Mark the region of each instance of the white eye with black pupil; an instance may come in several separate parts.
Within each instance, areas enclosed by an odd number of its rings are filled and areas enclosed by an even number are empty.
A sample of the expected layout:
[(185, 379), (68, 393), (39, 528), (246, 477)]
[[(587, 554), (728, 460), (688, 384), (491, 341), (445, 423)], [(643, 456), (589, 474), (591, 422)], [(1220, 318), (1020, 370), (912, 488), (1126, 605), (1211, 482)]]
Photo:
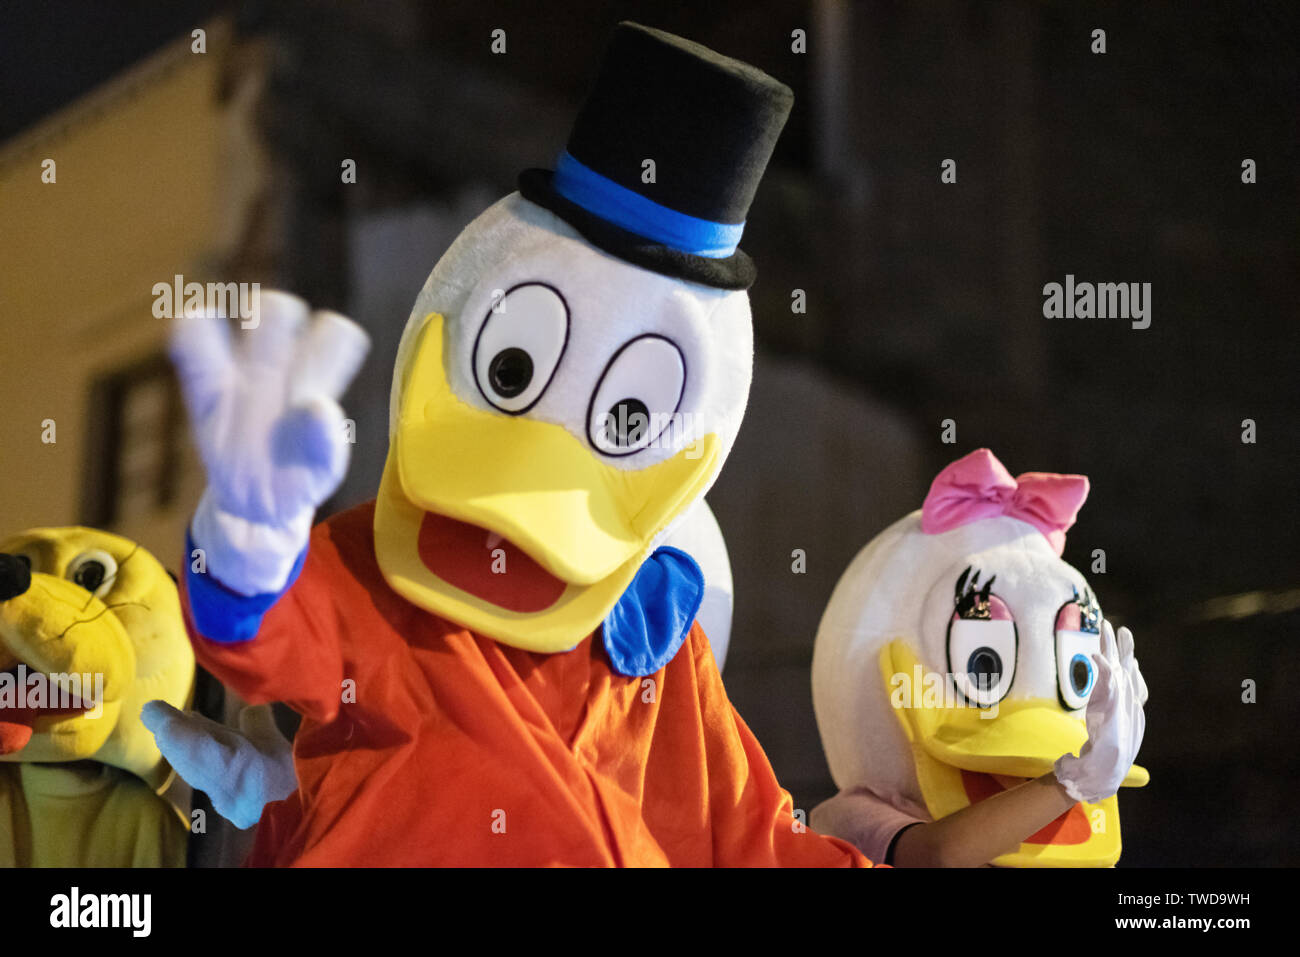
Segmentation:
[(665, 432), (678, 408), (684, 391), (686, 371), (683, 355), (672, 341), (662, 336), (651, 334), (632, 339), (614, 355), (598, 383), (589, 408), (589, 439), (600, 452), (613, 456), (629, 455), (647, 447)]
[(1000, 701), (1009, 691), (1015, 675), (1018, 652), (1018, 635), (1013, 615), (1005, 601), (991, 590), (998, 575), (990, 575), (981, 583), (982, 571), (968, 566), (957, 580), (954, 595), (954, 610), (948, 624), (948, 646), (949, 668), (957, 688), (968, 701), (979, 707), (988, 707)]
[(525, 412), (539, 400), (553, 377), (567, 341), (569, 319), (567, 306), (562, 296), (552, 287), (539, 283), (529, 283), (513, 287), (494, 303), (478, 333), (472, 360), (476, 383), (483, 397), (498, 410), (515, 415)]
[(1100, 650), (1100, 612), (1088, 591), (1083, 598), (1068, 602), (1058, 611), (1054, 628), (1056, 647), (1059, 692), (1062, 703), (1070, 710), (1078, 710), (1085, 707), (1095, 684), (1096, 670), (1091, 656)]
[(78, 556), (69, 565), (66, 572), (66, 577), (75, 584), (98, 597), (103, 597), (113, 586), (118, 567), (114, 558), (106, 552), (98, 549), (92, 549)]

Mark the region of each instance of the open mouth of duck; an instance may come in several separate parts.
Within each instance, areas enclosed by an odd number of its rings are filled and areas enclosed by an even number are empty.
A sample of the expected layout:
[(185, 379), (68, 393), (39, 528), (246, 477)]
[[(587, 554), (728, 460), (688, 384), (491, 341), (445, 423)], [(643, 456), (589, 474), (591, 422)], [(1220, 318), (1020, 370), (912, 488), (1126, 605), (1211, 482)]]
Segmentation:
[(544, 611), (557, 603), (569, 584), (550, 573), (520, 548), (500, 535), (482, 527), (427, 511), (423, 515), (418, 537), (419, 557), (426, 568), (445, 582), (481, 600), (508, 611), (526, 614)]
[[(1082, 804), (1076, 803), (1058, 817), (1027, 838), (1021, 843), (1039, 845), (1076, 845), (1085, 843), (1093, 836), (1089, 820)], [(966, 796), (972, 805), (1025, 782), (1028, 778), (999, 775), (971, 771), (963, 769), (961, 775)]]
[[(35, 724), (42, 719), (56, 719), (85, 714), (94, 707), (79, 696), (58, 686), (52, 677), (20, 663), (0, 673), (0, 755), (12, 754), (25, 748), (35, 732)], [(53, 698), (56, 703), (35, 707), (27, 705), (24, 699), (31, 694), (30, 689), (21, 690), (33, 675), (39, 675), (46, 687), (47, 697)], [(16, 704), (9, 704), (11, 695)]]

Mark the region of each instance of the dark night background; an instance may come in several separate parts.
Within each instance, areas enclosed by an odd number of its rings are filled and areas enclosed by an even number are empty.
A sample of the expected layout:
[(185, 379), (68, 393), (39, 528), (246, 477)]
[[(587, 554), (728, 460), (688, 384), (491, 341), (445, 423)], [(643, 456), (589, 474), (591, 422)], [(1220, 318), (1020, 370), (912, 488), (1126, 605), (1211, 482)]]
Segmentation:
[[(511, 188), (517, 170), (552, 162), (612, 24), (626, 17), (679, 33), (764, 68), (796, 89), (796, 108), (750, 218), (744, 244), (761, 271), (752, 293), (759, 353), (750, 410), (733, 456), (709, 499), (732, 548), (737, 607), (725, 683), (803, 809), (833, 792), (812, 719), (808, 670), (817, 619), (841, 570), (876, 531), (921, 503), (930, 479), (947, 461), (988, 445), (1010, 469), (1087, 473), (1093, 489), (1064, 555), (1091, 578), (1109, 618), (1132, 627), (1151, 696), (1142, 762), (1153, 774), (1148, 789), (1123, 792), (1124, 866), (1300, 864), (1292, 787), (1300, 787), (1297, 627), (1300, 622), (1298, 322), (1298, 10), (1290, 3), (850, 2), (620, 3), (377, 2), (5, 4), (0, 16), (0, 143), (215, 15), (230, 16), (237, 41), (272, 49), (258, 124), (275, 161), (275, 211), (284, 228), (271, 248), (253, 235), (231, 273), (276, 283), (363, 322), (377, 348), (346, 406), (366, 431), (339, 506), (371, 496), (382, 463), (389, 369), (406, 310), (437, 255), (470, 217)], [(1123, 320), (1044, 319), (1041, 287), (1070, 273), (1079, 280), (1152, 283), (1152, 326), (1135, 331)], [(358, 185), (340, 186), (338, 156), (357, 159)], [(490, 32), (507, 30), (509, 54), (490, 55)], [(790, 574), (793, 548), (808, 552), (808, 574)], [(793, 29), (808, 30), (808, 54), (790, 52)], [(1088, 574), (1093, 548), (1107, 552), (1106, 574)], [(940, 163), (957, 160), (958, 183), (940, 183)], [(791, 290), (807, 291), (807, 314), (791, 314)], [(1106, 30), (1107, 53), (1090, 53), (1092, 29)], [(1242, 680), (1258, 682), (1258, 703), (1241, 703)], [(957, 422), (956, 445), (939, 441), (943, 419)], [(1256, 160), (1258, 182), (1241, 183), (1242, 159)], [(1242, 444), (1242, 420), (1257, 422), (1257, 442)]]

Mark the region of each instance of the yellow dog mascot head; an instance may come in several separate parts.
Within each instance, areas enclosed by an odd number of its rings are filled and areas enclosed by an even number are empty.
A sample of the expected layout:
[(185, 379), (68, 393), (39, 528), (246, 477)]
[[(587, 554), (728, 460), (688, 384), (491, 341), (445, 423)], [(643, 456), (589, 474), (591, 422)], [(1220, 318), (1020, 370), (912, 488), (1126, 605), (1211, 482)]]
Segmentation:
[(0, 811), (30, 826), (15, 829), (8, 847), (0, 834), (0, 863), (122, 866), (177, 864), (184, 862), (184, 826), (170, 805), (157, 796), (168, 784), (172, 773), (139, 717), (143, 703), (158, 698), (183, 708), (193, 694), (194, 658), (185, 632), (175, 584), (156, 558), (136, 544), (117, 535), (80, 527), (32, 529), (0, 543)]

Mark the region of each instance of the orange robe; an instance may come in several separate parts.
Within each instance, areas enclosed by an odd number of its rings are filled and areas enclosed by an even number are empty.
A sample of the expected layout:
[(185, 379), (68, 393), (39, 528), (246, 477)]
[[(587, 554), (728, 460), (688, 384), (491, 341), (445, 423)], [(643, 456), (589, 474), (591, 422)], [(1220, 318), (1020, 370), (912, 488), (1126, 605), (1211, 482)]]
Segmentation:
[(391, 591), (381, 575), (373, 550), (373, 501), (336, 516), (315, 528), (301, 575), (264, 617), (256, 639), (229, 645), (196, 635), (186, 602), (186, 617), (200, 662), (250, 703), (284, 700), (304, 717), (293, 748), (300, 791), (265, 808), (250, 865), (347, 866), (620, 865), (870, 865), (853, 847), (795, 823), (790, 795), (780, 787), (759, 744), (727, 699), (706, 637), (696, 622), (676, 657), (652, 676), (631, 679), (611, 671), (602, 643), (589, 637), (568, 653), (538, 654), (499, 644), (423, 611)]

